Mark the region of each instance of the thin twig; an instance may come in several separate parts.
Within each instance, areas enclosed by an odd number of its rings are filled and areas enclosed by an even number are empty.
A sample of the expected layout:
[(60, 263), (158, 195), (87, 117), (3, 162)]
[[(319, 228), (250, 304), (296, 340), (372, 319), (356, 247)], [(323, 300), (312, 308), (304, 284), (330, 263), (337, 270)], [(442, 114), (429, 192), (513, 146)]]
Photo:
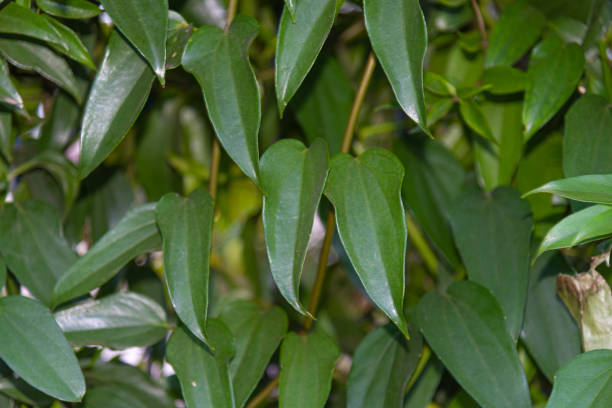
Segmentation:
[(251, 400), (245, 408), (255, 408), (260, 404), (265, 401), (269, 394), (271, 394), (278, 385), (280, 381), (280, 375), (277, 375), (270, 383), (266, 385), (266, 387)]
[(482, 14), (477, 0), (470, 0), (476, 17), (478, 28), (480, 32), (482, 40), (482, 46), (484, 51), (486, 51), (488, 44), (486, 29)]

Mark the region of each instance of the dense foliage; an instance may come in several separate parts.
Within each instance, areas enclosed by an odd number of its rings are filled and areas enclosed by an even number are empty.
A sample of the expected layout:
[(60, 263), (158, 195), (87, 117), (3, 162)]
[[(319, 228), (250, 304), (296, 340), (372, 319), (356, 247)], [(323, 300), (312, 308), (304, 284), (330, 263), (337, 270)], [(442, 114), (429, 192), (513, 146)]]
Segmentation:
[(605, 0), (228, 0), (0, 0), (0, 389), (0, 407), (162, 408), (323, 407), (437, 408), (612, 407), (612, 295), (610, 291), (612, 233), (612, 2)]

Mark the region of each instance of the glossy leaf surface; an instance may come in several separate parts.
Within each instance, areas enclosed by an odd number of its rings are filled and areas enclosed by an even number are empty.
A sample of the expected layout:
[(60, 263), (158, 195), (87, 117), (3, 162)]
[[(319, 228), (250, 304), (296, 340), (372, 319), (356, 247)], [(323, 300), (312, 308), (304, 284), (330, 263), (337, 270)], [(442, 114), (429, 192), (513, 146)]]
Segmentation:
[(85, 0), (36, 0), (37, 7), (49, 14), (57, 17), (69, 19), (84, 19), (96, 16), (103, 11), (94, 4)]
[(180, 14), (174, 11), (170, 11), (168, 17), (168, 36), (166, 42), (166, 51), (167, 55), (166, 60), (166, 69), (173, 69), (180, 66), (183, 53), (187, 43), (193, 32), (193, 26), (186, 21)]
[(11, 79), (7, 62), (2, 58), (0, 58), (0, 102), (10, 106), (13, 106), (17, 108), (23, 108), (23, 101)]
[(531, 191), (526, 194), (543, 193), (550, 193), (559, 196), (579, 201), (612, 205), (612, 175), (607, 174), (605, 175), (585, 175), (552, 181)]

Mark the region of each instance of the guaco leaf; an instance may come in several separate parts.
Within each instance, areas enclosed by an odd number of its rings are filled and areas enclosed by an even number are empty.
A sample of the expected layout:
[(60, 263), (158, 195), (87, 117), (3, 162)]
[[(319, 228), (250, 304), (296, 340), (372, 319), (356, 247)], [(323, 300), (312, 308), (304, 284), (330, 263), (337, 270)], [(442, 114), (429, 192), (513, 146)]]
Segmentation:
[(176, 12), (171, 10), (168, 15), (168, 36), (166, 42), (166, 52), (167, 56), (166, 61), (166, 70), (174, 69), (180, 66), (183, 53), (188, 41), (192, 34), (193, 30), (193, 26), (186, 21), (183, 16)]
[(97, 5), (86, 0), (36, 0), (37, 7), (49, 14), (57, 17), (69, 19), (84, 19), (94, 17), (101, 13), (102, 11)]
[(403, 334), (409, 337), (407, 325), (403, 313), (405, 257), (407, 234), (404, 208), (400, 197), (404, 170), (402, 163), (390, 152), (382, 148), (369, 149), (357, 158), (344, 154), (337, 155), (332, 161), (325, 192), (335, 208), (339, 235), (350, 260), (370, 297), (397, 326)]
[(300, 86), (313, 65), (332, 27), (337, 11), (337, 0), (295, 0), (295, 10), (294, 14), (287, 6), (280, 19), (275, 62), (275, 85), (279, 111), (282, 117), (285, 108)]
[(103, 61), (92, 86), (85, 109), (81, 133), (81, 153), (80, 172), (81, 178), (85, 177), (105, 159), (122, 140), (138, 116), (147, 99), (154, 80), (154, 73), (145, 61), (117, 31), (112, 31)]
[(427, 43), (427, 34), (425, 20), (418, 0), (399, 0), (395, 1), (379, 0), (364, 0), (364, 14), (366, 27), (373, 48), (388, 78), (399, 104), (409, 117), (413, 120), (427, 133), (426, 115), (423, 84), (423, 66)]
[(21, 97), (11, 79), (10, 76), (8, 65), (5, 59), (0, 57), (0, 102), (10, 106), (15, 107), (19, 109), (23, 109), (23, 101)]
[(227, 32), (220, 28), (211, 26), (205, 26), (196, 31), (190, 39), (183, 55), (182, 62), (184, 68), (195, 76), (202, 88), (205, 102), (211, 122), (221, 143), (229, 155), (249, 178), (250, 177), (257, 185), (259, 177), (259, 161), (258, 138), (261, 115), (259, 88), (248, 58), (248, 49), (259, 29), (257, 22), (249, 16), (237, 15)]
[(299, 300), (299, 284), (314, 219), (327, 177), (329, 163), (326, 143), (321, 139), (317, 139), (308, 149), (297, 139), (285, 139), (276, 143), (266, 151), (262, 158), (260, 168), (262, 185), (267, 194), (264, 198), (263, 218), (266, 246), (272, 275), (280, 292), (293, 307), (303, 314), (307, 313)]
[(612, 205), (612, 174), (593, 174), (567, 178), (549, 182), (525, 194), (526, 195), (537, 193), (550, 193), (562, 197), (574, 200), (594, 203)]
[(99, 0), (105, 10), (119, 30), (140, 53), (149, 64), (163, 85), (165, 82), (164, 78), (166, 58), (166, 41), (168, 26), (168, 0), (132, 0), (128, 1), (120, 0)]
[(167, 193), (156, 205), (156, 218), (162, 237), (163, 243), (162, 247), (163, 253), (164, 275), (170, 299), (180, 319), (197, 338), (207, 343), (206, 328), (209, 286), (209, 261), (214, 207), (212, 197), (204, 189), (196, 189), (185, 199), (174, 193)]

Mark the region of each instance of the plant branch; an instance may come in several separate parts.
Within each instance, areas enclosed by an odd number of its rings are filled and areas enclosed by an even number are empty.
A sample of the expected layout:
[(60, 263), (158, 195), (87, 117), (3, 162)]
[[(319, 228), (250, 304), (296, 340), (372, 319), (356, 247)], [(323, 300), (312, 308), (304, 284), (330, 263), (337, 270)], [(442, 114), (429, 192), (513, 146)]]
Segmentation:
[(438, 273), (437, 257), (427, 242), (421, 231), (410, 215), (406, 212), (406, 223), (408, 236), (415, 247), (421, 256), (427, 268), (433, 277), (436, 277)]
[(228, 31), (232, 21), (236, 15), (237, 5), (238, 0), (229, 0), (229, 2), (226, 13), (226, 19), (225, 28), (224, 28), (226, 32)]
[(280, 375), (277, 375), (271, 382), (266, 385), (266, 387), (251, 400), (245, 408), (256, 408), (260, 404), (265, 401), (269, 394), (271, 394), (278, 385), (280, 381)]
[(488, 44), (486, 29), (482, 14), (477, 0), (471, 0), (472, 7), (474, 11), (476, 18), (479, 31), (481, 35), (482, 41), (482, 48), (486, 51)]

